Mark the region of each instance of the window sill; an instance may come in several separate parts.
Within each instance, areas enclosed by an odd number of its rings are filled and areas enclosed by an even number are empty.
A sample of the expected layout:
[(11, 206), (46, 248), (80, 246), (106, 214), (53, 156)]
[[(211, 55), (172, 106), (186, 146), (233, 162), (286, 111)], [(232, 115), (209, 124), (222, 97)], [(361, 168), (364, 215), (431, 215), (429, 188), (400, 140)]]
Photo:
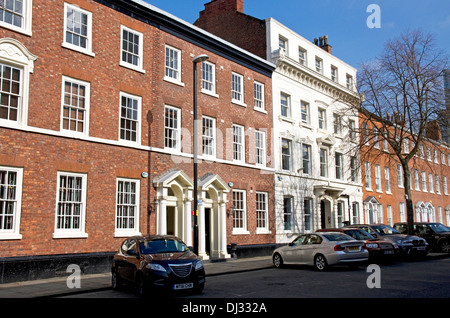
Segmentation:
[(201, 94), (202, 93), (209, 96), (216, 98), (219, 98), (219, 95), (214, 92), (207, 90), (206, 90), (202, 88), (201, 90)]
[(20, 240), (22, 239), (22, 235), (18, 233), (0, 233), (0, 240)]
[(163, 79), (165, 81), (179, 86), (184, 87), (185, 85), (184, 83), (178, 80), (174, 79), (170, 77), (165, 76)]
[(147, 72), (140, 66), (138, 66), (124, 62), (125, 61), (120, 61), (119, 65), (125, 68), (133, 70), (140, 73), (144, 74)]
[(87, 238), (88, 236), (88, 234), (84, 232), (75, 232), (69, 231), (67, 232), (59, 231), (53, 233), (53, 237), (54, 239), (58, 239), (77, 238)]
[(248, 235), (251, 233), (247, 230), (239, 229), (233, 229), (231, 234), (234, 235)]
[(247, 107), (247, 104), (243, 103), (243, 102), (238, 100), (232, 99), (231, 102), (232, 103), (239, 106), (243, 107)]
[(94, 53), (90, 50), (85, 49), (72, 45), (68, 43), (63, 42), (62, 45), (63, 48), (69, 49), (73, 51), (87, 55), (91, 57), (95, 57), (95, 53)]

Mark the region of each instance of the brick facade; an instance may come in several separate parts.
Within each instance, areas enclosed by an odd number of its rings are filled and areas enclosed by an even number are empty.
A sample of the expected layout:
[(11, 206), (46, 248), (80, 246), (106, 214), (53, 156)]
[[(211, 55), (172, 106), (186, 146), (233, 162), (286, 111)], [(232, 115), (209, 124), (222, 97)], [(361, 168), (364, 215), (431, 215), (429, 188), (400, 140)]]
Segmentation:
[[(200, 54), (208, 54), (210, 62), (215, 64), (216, 96), (201, 93), (199, 85), (198, 108), (199, 130), (201, 131), (202, 116), (215, 117), (217, 134), (217, 157), (208, 162), (202, 161), (199, 165), (199, 178), (208, 174), (218, 175), (225, 183), (233, 185), (226, 194), (226, 244), (269, 244), (274, 242), (273, 190), (273, 172), (271, 166), (272, 115), (271, 78), (272, 66), (240, 49), (231, 48), (226, 42), (212, 38), (205, 32), (199, 32), (186, 23), (140, 3), (122, 4), (118, 1), (71, 0), (67, 2), (92, 14), (92, 53), (83, 53), (62, 45), (64, 41), (64, 1), (33, 0), (32, 13), (32, 35), (22, 33), (8, 27), (0, 26), (0, 39), (15, 39), (37, 58), (29, 75), (28, 102), (26, 121), (17, 123), (2, 119), (0, 125), (0, 167), (4, 170), (19, 168), (22, 174), (20, 221), (15, 238), (0, 238), (0, 257), (108, 252), (115, 251), (123, 239), (115, 227), (118, 178), (135, 181), (139, 184), (138, 227), (136, 232), (153, 234), (158, 232), (160, 209), (155, 203), (159, 191), (154, 181), (173, 170), (183, 171), (192, 181), (192, 131), (193, 71), (192, 58)], [(58, 173), (72, 173), (83, 176), (87, 182), (84, 220), (85, 237), (58, 238), (55, 233), (58, 193)], [(89, 84), (88, 130), (83, 135), (65, 131), (62, 123), (63, 77)], [(133, 143), (120, 140), (121, 94), (140, 97), (139, 140)], [(142, 70), (121, 66), (121, 25), (142, 34)], [(165, 148), (165, 106), (177, 107), (181, 113), (182, 148), (176, 151)], [(233, 189), (246, 190), (246, 219), (247, 234), (233, 235)], [(177, 84), (164, 80), (166, 45), (180, 50), (181, 83)], [(232, 156), (232, 124), (242, 125), (245, 130), (245, 162), (235, 163)], [(267, 233), (256, 233), (256, 191), (267, 192)], [(266, 164), (258, 167), (254, 160), (254, 130), (266, 131)], [(232, 71), (243, 76), (244, 106), (231, 103)], [(254, 109), (254, 81), (264, 85), (265, 108), (263, 112)], [(10, 59), (0, 59), (0, 63), (11, 65)], [(200, 156), (202, 140), (200, 132), (199, 149)]]

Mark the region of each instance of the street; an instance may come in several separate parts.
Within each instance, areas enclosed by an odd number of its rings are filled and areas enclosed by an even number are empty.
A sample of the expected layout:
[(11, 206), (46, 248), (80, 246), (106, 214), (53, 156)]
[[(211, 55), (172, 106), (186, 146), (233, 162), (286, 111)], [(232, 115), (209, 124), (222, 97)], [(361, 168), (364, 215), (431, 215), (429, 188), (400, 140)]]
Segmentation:
[[(201, 295), (180, 295), (179, 297), (186, 299), (219, 298), (231, 299), (290, 298), (448, 298), (450, 294), (450, 276), (448, 270), (450, 266), (450, 258), (436, 259), (399, 261), (389, 264), (381, 264), (379, 268), (379, 288), (369, 288), (372, 272), (368, 272), (367, 267), (362, 266), (355, 270), (344, 267), (332, 267), (324, 272), (318, 272), (311, 267), (303, 266), (291, 266), (280, 269), (272, 268), (241, 273), (212, 276), (208, 277), (204, 291)], [(67, 296), (73, 298), (137, 298), (131, 288), (125, 288), (119, 291), (108, 290), (85, 293)]]

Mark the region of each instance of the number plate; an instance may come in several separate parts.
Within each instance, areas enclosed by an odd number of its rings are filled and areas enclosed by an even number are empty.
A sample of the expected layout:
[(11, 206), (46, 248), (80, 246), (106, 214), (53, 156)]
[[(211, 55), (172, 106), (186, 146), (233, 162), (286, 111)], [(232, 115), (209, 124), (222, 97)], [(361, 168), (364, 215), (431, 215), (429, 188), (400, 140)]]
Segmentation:
[(394, 254), (394, 251), (392, 250), (388, 250), (383, 252), (385, 253), (383, 254)]
[(349, 250), (347, 251), (359, 251), (360, 249), (360, 247), (358, 246), (350, 246), (346, 248)]
[(188, 289), (193, 288), (193, 283), (186, 283), (182, 284), (175, 284), (173, 285), (173, 289), (176, 290)]
[(418, 247), (415, 249), (420, 250), (424, 250), (427, 248), (425, 247)]

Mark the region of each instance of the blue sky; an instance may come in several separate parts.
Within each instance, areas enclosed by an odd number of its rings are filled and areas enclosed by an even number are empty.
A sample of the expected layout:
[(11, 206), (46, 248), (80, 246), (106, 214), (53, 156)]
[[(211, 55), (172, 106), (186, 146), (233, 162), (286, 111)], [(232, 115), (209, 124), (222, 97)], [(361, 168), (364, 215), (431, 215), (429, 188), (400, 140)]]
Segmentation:
[[(329, 44), (333, 46), (333, 54), (350, 65), (357, 67), (362, 63), (380, 54), (386, 41), (408, 30), (420, 29), (435, 36), (437, 47), (450, 54), (450, 0), (244, 0), (244, 13), (262, 19), (272, 17), (309, 40), (325, 35), (329, 36)], [(199, 16), (199, 12), (204, 9), (204, 4), (211, 0), (145, 0), (145, 1), (190, 23), (194, 23)], [(366, 21), (373, 12), (366, 12), (369, 4), (376, 4), (380, 7), (381, 17), (381, 28), (368, 28)]]

